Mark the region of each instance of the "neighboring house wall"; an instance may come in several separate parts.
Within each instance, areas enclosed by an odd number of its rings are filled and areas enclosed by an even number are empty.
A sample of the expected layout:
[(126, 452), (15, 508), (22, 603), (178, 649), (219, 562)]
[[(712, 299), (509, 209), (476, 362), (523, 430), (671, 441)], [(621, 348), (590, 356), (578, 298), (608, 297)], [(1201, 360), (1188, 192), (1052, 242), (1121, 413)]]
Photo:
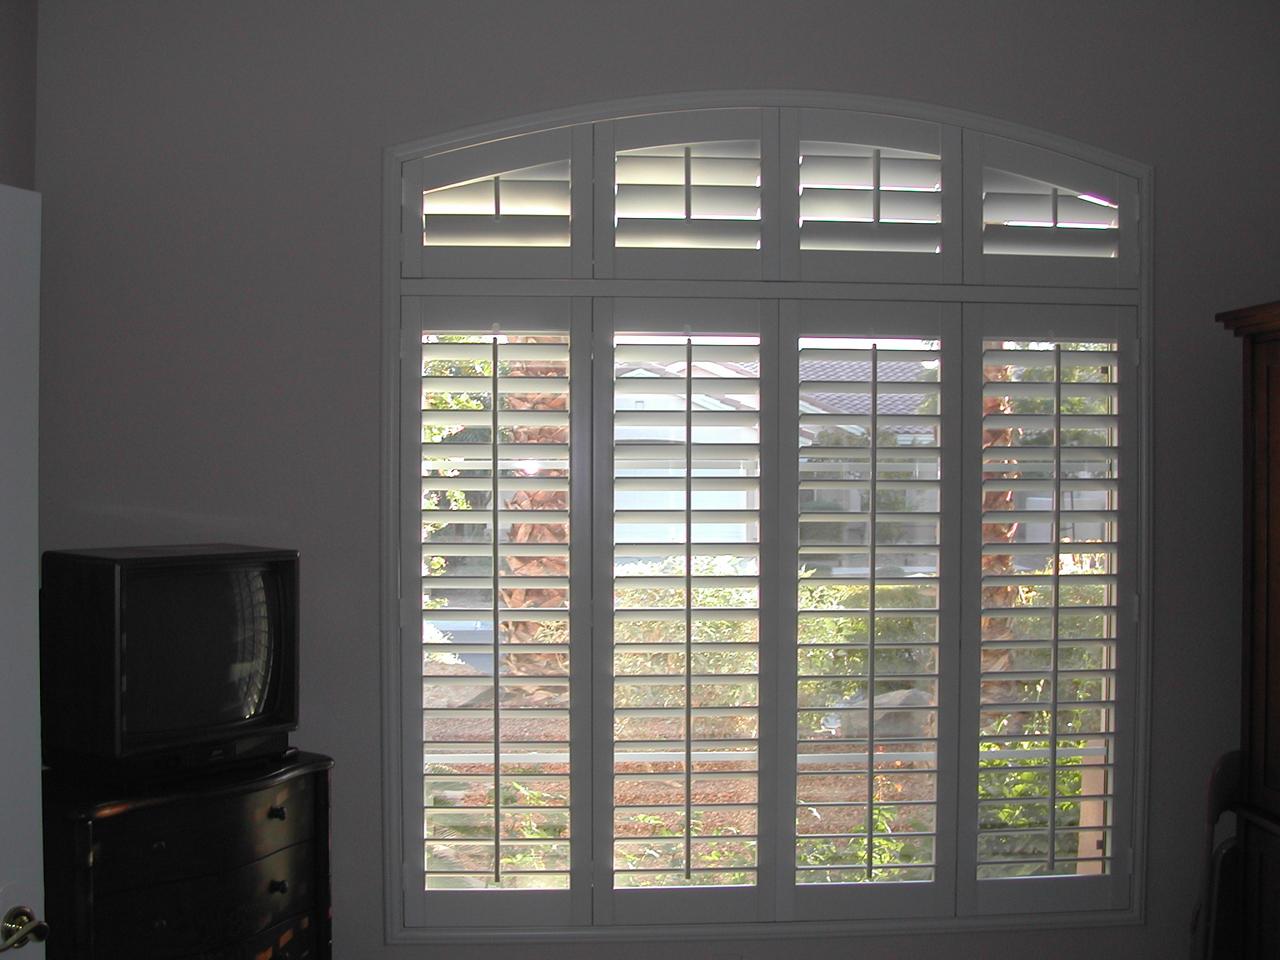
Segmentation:
[(0, 0), (0, 183), (33, 190), (35, 161), (36, 36), (37, 8), (36, 0)]
[[(1186, 956), (1206, 779), (1214, 756), (1238, 742), (1241, 517), (1238, 346), (1211, 322), (1214, 312), (1280, 296), (1280, 196), (1271, 183), (1280, 145), (1279, 25), (1273, 4), (1154, 0), (960, 4), (750, 0), (563, 0), (541, 3), (314, 2), (120, 3), (48, 3), (41, 7), (38, 180), (46, 199), (41, 421), (42, 546), (218, 539), (298, 547), (303, 554), (303, 722), (295, 742), (336, 755), (333, 857), (337, 956), (367, 959), (427, 956), (427, 952), (382, 947), (378, 572), (382, 147), (491, 120), (587, 102), (681, 90), (791, 87), (917, 99), (1040, 128), (1155, 166), (1155, 607), (1148, 918), (1144, 926), (864, 938), (846, 942), (671, 944), (660, 947), (672, 960), (700, 958), (1034, 956), (1040, 959)], [(572, 960), (649, 955), (653, 946), (525, 945), (464, 950), (468, 957)]]

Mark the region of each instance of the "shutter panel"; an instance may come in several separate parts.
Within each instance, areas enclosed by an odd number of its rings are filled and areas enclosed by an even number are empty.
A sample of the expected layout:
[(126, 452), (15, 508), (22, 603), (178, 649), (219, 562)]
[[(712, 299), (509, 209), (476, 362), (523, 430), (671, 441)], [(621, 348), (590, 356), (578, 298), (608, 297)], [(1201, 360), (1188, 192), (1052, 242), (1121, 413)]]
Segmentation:
[(596, 276), (766, 279), (776, 270), (776, 111), (755, 109), (701, 110), (596, 123), (597, 232)]
[(1115, 384), (1118, 375), (1115, 342), (1064, 343), (988, 340), (983, 345), (983, 426), (981, 652), (978, 776), (978, 879), (1067, 874), (1103, 874), (1110, 872), (1115, 720), (1118, 427)]
[(759, 140), (701, 142), (622, 150), (616, 153), (615, 180), (615, 244), (620, 248), (758, 250), (761, 242), (760, 144)]
[(1137, 279), (1137, 184), (1132, 178), (1073, 157), (989, 135), (967, 132), (965, 136), (969, 234), (966, 251), (966, 279), (972, 282), (1135, 286)]
[(571, 529), (571, 349), (567, 301), (549, 301), (522, 309), (518, 300), (489, 312), (481, 299), (468, 303), (454, 316), (444, 300), (428, 302), (417, 326), (416, 431), (420, 438), (418, 491), (419, 555), (406, 575), (420, 623), (421, 787), (422, 887), (431, 924), (570, 923), (570, 879), (582, 860), (570, 804), (574, 771), (570, 713), (574, 661), (570, 627)]
[[(402, 168), (405, 186), (403, 275), (445, 277), (505, 276), (516, 277), (589, 275), (590, 181), (590, 125), (563, 128), (474, 145), (406, 162)], [(576, 257), (574, 247), (583, 248)]]
[[(969, 436), (977, 475), (969, 495), (976, 505), (976, 535), (970, 549), (974, 610), (971, 657), (976, 746), (968, 762), (975, 764), (972, 823), (974, 904), (979, 912), (1117, 906), (1114, 898), (1127, 895), (1127, 789), (1131, 707), (1128, 682), (1135, 654), (1131, 625), (1133, 464), (1128, 448), (1133, 396), (1120, 351), (1130, 349), (1119, 324), (1093, 322), (1084, 310), (1076, 322), (1030, 327), (988, 321), (974, 336), (972, 378), (980, 387), (980, 429)], [(1078, 338), (1067, 340), (1047, 332), (1071, 327)], [(987, 317), (1007, 316), (1014, 308), (988, 308)]]
[(543, 164), (472, 181), (425, 190), (423, 195), (424, 245), (443, 247), (569, 247), (570, 240), (570, 161), (566, 160)]
[(760, 919), (761, 859), (761, 589), (762, 379), (760, 305), (747, 301), (729, 308), (739, 325), (702, 331), (697, 319), (712, 305), (618, 301), (604, 371), (613, 407), (608, 439), (612, 469), (607, 532), (613, 558), (610, 581), (610, 761), (602, 814), (608, 818), (605, 873), (615, 922), (651, 922), (656, 903), (668, 921), (704, 921), (710, 908), (721, 918)]
[(1067, 188), (991, 167), (983, 167), (983, 254), (990, 255), (1052, 256), (1114, 258), (1119, 255), (1119, 217), (1118, 201), (1102, 196), (1076, 193)]
[(788, 159), (781, 214), (786, 266), (783, 273), (807, 280), (958, 280), (960, 259), (959, 202), (959, 132), (953, 128), (919, 120), (826, 110), (803, 109), (783, 111), (782, 152)]
[(959, 371), (943, 360), (944, 319), (954, 308), (934, 305), (801, 304), (796, 353), (787, 359), (797, 370), (790, 415), (797, 420), (793, 513), (796, 584), (792, 685), (794, 781), (786, 802), (796, 830), (789, 857), (794, 864), (795, 914), (800, 919), (930, 914), (949, 902), (954, 848), (945, 834), (954, 809), (941, 781), (953, 778), (954, 759), (941, 725), (955, 710), (948, 689), (955, 675), (954, 596), (955, 521), (943, 518), (944, 482), (954, 485), (957, 474), (944, 460), (944, 422), (956, 416)]
[(797, 884), (926, 881), (934, 880), (937, 783), (940, 500), (940, 353), (937, 342), (918, 340), (879, 341), (845, 337), (809, 337), (800, 339), (799, 368), (800, 461), (797, 704)]

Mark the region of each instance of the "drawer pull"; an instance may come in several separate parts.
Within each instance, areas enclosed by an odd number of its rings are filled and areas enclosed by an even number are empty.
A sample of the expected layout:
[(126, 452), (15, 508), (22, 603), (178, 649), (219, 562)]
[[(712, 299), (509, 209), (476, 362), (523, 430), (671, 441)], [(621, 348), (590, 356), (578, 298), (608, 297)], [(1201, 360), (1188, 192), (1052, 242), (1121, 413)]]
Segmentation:
[(282, 821), (287, 820), (287, 810), (285, 806), (269, 806), (267, 813), (268, 819), (274, 819)]
[(271, 880), (268, 886), (268, 892), (272, 893), (287, 894), (289, 887), (287, 880)]

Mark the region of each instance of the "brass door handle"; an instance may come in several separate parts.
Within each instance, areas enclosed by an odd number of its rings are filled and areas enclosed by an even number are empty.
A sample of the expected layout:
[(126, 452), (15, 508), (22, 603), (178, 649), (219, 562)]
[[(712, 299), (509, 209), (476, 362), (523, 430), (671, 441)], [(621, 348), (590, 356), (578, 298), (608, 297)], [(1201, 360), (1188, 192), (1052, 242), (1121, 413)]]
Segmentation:
[(0, 922), (0, 952), (23, 947), (31, 940), (42, 942), (48, 937), (49, 927), (45, 921), (38, 920), (31, 909), (25, 906), (15, 906), (8, 911)]

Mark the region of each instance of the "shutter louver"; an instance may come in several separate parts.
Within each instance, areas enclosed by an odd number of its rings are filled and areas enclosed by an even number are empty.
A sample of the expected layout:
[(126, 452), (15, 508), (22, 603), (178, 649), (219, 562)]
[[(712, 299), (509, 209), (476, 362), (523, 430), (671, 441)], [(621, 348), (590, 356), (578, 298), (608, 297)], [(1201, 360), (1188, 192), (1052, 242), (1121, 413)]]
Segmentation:
[(942, 235), (941, 159), (938, 155), (874, 146), (811, 140), (800, 140), (800, 246), (802, 250), (863, 251), (940, 254)]
[(983, 253), (991, 255), (1014, 255), (1092, 258), (1114, 258), (1119, 256), (1119, 205), (1115, 199), (1084, 192), (1078, 192), (1040, 180), (991, 167), (983, 167)]
[(614, 531), (613, 536), (613, 780), (612, 864), (614, 888), (755, 886), (758, 868), (760, 379), (758, 337), (619, 334), (614, 337), (613, 382)]
[(979, 725), (978, 734), (977, 879), (1060, 875), (1101, 875), (1111, 873), (1115, 789), (1117, 586), (1119, 453), (1117, 355), (1115, 342), (1068, 343), (986, 340), (983, 351)]
[(615, 157), (615, 245), (620, 248), (759, 250), (761, 243), (761, 174), (760, 141), (754, 140), (700, 142), (619, 150)]
[(423, 245), (430, 247), (568, 247), (570, 243), (570, 160), (540, 164), (487, 177), (426, 190), (423, 194)]
[(801, 885), (934, 880), (937, 852), (938, 663), (941, 442), (940, 434), (941, 356), (937, 340), (799, 338), (799, 471), (796, 734), (796, 883)]
[(568, 889), (570, 872), (569, 799), (569, 336), (553, 332), (512, 334), (432, 333), (422, 335), (421, 435), (423, 827), (426, 889)]

